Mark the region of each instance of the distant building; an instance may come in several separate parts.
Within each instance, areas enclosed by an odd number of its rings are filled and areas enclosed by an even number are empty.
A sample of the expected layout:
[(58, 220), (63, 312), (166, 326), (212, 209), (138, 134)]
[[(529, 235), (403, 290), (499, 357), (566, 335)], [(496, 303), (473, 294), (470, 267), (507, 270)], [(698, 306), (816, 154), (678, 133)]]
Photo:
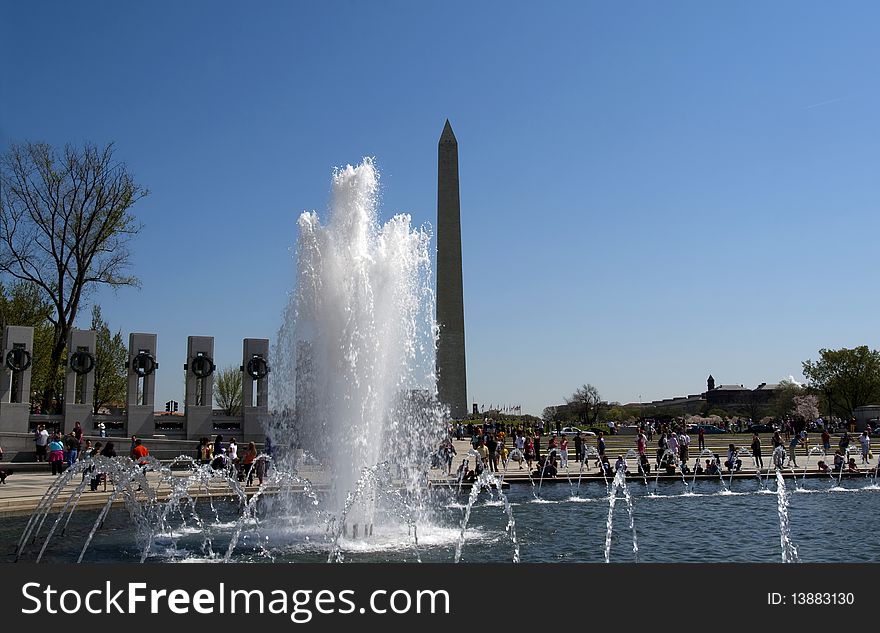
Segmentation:
[(707, 390), (703, 393), (665, 399), (642, 403), (630, 403), (625, 406), (640, 406), (644, 408), (654, 408), (660, 410), (679, 409), (688, 414), (694, 414), (715, 409), (722, 409), (730, 413), (748, 414), (752, 412), (758, 412), (769, 415), (776, 400), (780, 387), (778, 383), (762, 383), (753, 389), (740, 384), (716, 384), (715, 380), (711, 374), (707, 381)]

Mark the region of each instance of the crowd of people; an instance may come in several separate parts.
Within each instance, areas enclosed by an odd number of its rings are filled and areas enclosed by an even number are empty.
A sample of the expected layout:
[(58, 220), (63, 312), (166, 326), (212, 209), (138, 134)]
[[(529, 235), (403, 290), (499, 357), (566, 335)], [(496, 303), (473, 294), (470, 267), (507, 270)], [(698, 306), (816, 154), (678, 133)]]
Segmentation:
[[(38, 425), (33, 433), (36, 462), (49, 462), (52, 475), (58, 475), (77, 462), (99, 455), (106, 457), (117, 457), (114, 442), (97, 441), (93, 446), (91, 439), (85, 438), (81, 424), (77, 421), (71, 431), (65, 434), (57, 428), (50, 433), (43, 424)], [(249, 442), (242, 450), (233, 436), (227, 443), (221, 434), (212, 441), (207, 437), (201, 438), (196, 453), (196, 460), (200, 465), (208, 464), (214, 469), (231, 469), (238, 479), (250, 486), (256, 478), (261, 485), (266, 475), (267, 464), (272, 455), (271, 440), (267, 437), (262, 457), (254, 441)], [(139, 437), (132, 435), (128, 457), (142, 466), (146, 466), (150, 452)], [(92, 480), (91, 490), (96, 490), (102, 480), (107, 483), (102, 475)]]
[[(560, 470), (569, 469), (569, 437), (558, 431), (545, 438), (542, 427), (526, 428), (486, 420), (483, 425), (456, 424), (440, 447), (433, 467), (443, 467), (447, 475), (451, 477), (456, 450), (451, 438), (462, 440), (469, 434), (472, 448), (477, 456), (473, 465), (469, 459), (463, 459), (456, 472), (456, 478), (465, 481), (474, 480), (485, 470), (492, 472), (507, 471), (511, 461), (517, 464), (517, 470), (527, 469), (534, 477), (556, 477)], [(753, 466), (762, 471), (765, 467), (763, 441), (755, 431), (748, 446), (740, 447), (728, 442), (726, 457), (710, 450), (711, 458), (703, 459), (706, 448), (705, 429), (699, 425), (693, 439), (683, 424), (669, 423), (639, 425), (635, 438), (638, 474), (645, 476), (653, 472), (715, 475), (738, 472), (743, 469), (743, 457), (753, 458)], [(594, 438), (577, 431), (571, 440), (576, 468), (591, 470), (590, 461), (608, 476), (620, 471), (629, 472), (626, 457), (621, 453), (612, 467), (607, 453), (605, 434), (600, 430), (595, 436), (595, 450), (589, 449), (587, 441)], [(806, 425), (799, 428), (789, 424), (773, 434), (769, 446), (776, 468), (801, 468), (797, 460), (798, 451), (810, 456), (810, 437)], [(873, 456), (871, 452), (870, 430), (866, 430), (856, 439), (847, 431), (842, 432), (831, 466), (821, 459), (816, 467), (822, 472), (859, 471), (855, 457), (847, 457), (851, 446), (858, 444), (862, 466), (869, 466)], [(831, 457), (831, 434), (828, 426), (821, 425), (822, 456)], [(695, 438), (699, 453), (693, 467), (689, 465), (691, 445)], [(657, 437), (654, 458), (649, 457), (649, 445)]]
[[(210, 465), (214, 470), (231, 469), (239, 481), (245, 482), (248, 486), (252, 485), (255, 478), (261, 486), (267, 471), (267, 457), (260, 458), (255, 442), (250, 441), (240, 454), (238, 444), (234, 436), (227, 443), (222, 435), (217, 435), (213, 442), (207, 437), (202, 437), (197, 448), (196, 459), (201, 465)], [(267, 438), (265, 448), (265, 454), (271, 457), (271, 441)]]

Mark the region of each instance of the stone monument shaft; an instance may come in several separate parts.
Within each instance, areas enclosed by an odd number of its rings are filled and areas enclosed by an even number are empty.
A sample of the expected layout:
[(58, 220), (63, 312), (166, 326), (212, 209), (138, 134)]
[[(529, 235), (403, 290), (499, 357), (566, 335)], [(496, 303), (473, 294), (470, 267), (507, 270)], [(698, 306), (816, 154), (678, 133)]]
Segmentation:
[(441, 403), (449, 407), (451, 417), (460, 419), (468, 416), (463, 297), (461, 235), (458, 158), (458, 145), (450, 124), (447, 119), (439, 141), (438, 152), (437, 270), (437, 321), (439, 325), (439, 336), (437, 352), (438, 396)]

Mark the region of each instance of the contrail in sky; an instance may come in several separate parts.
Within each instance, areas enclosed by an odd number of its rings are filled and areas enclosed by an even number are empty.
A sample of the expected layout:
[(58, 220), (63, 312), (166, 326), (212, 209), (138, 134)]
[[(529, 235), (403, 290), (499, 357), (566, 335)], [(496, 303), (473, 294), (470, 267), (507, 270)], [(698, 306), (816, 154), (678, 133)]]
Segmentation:
[(805, 107), (804, 109), (811, 109), (819, 107), (844, 100), (849, 97), (839, 97), (828, 100), (819, 102)]

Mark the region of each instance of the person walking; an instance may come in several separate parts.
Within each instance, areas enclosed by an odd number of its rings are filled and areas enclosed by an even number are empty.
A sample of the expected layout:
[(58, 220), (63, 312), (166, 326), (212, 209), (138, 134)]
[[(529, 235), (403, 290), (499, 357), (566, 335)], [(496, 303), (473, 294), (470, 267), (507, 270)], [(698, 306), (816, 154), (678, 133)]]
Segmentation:
[(531, 472), (535, 458), (534, 443), (530, 437), (525, 444), (525, 448), (524, 457), (526, 461), (529, 472)]
[(73, 433), (69, 433), (65, 442), (67, 450), (67, 459), (68, 467), (71, 467), (77, 460), (79, 452), (80, 443)]
[(642, 457), (646, 455), (647, 445), (647, 438), (643, 430), (639, 429), (636, 441), (637, 448), (637, 452), (639, 456), (640, 464), (642, 461)]
[[(498, 444), (497, 453), (500, 460), (502, 469), (506, 472), (508, 465), (508, 460), (509, 452), (503, 439)], [(449, 475), (451, 475), (451, 461), (450, 464), (450, 470)]]
[(514, 445), (515, 449), (519, 452), (519, 459), (517, 460), (519, 464), (519, 469), (522, 469), (522, 463), (525, 458), (526, 454), (526, 441), (524, 435), (519, 431), (517, 431), (515, 437), (514, 441)]
[(50, 437), (48, 432), (42, 424), (37, 426), (34, 436), (36, 459), (37, 462), (43, 462), (47, 461), (47, 447), (50, 441)]
[(64, 456), (64, 445), (60, 433), (56, 432), (51, 441), (48, 443), (47, 448), (52, 470), (52, 475), (60, 474), (63, 470)]
[(774, 451), (778, 447), (783, 445), (782, 439), (779, 431), (775, 431), (771, 440)]
[(866, 465), (869, 461), (870, 445), (870, 438), (867, 431), (863, 431), (863, 432), (859, 439), (861, 447), (862, 463)]
[(795, 433), (791, 434), (791, 438), (789, 446), (789, 459), (788, 466), (800, 467), (799, 466), (796, 461), (796, 448), (800, 441), (800, 437)]
[(686, 432), (686, 430), (682, 430), (679, 436), (679, 447), (680, 459), (682, 464), (686, 464), (689, 458), (689, 445), (691, 440), (690, 436)]
[(567, 436), (562, 436), (562, 440), (560, 444), (560, 467), (567, 469), (568, 467), (568, 441)]
[(659, 469), (665, 453), (667, 449), (668, 445), (666, 436), (665, 432), (661, 430), (658, 436), (658, 440), (656, 454), (656, 467)]
[(764, 469), (761, 447), (761, 442), (759, 437), (757, 433), (754, 433), (751, 444), (751, 448), (754, 459), (756, 464), (759, 469)]
[(846, 455), (848, 451), (849, 445), (851, 441), (851, 438), (848, 431), (844, 431), (844, 433), (839, 442), (839, 447), (841, 450), (841, 454)]
[(677, 434), (673, 431), (668, 433), (667, 442), (667, 449), (675, 456), (671, 458), (673, 463), (679, 454), (679, 443)]
[(80, 449), (82, 445), (82, 440), (84, 433), (80, 422), (76, 420), (72, 433), (75, 438), (77, 442), (77, 450), (81, 450)]
[(489, 451), (487, 446), (483, 439), (481, 438), (478, 445), (477, 450), (479, 457), (480, 464), (479, 473), (484, 469), (490, 468), (489, 463)]
[(490, 472), (498, 472), (498, 455), (497, 457), (498, 444), (494, 432), (487, 437), (486, 448), (488, 452), (488, 465)]
[(701, 425), (698, 431), (698, 447), (701, 452), (706, 449), (705, 437), (705, 433), (704, 429)]

